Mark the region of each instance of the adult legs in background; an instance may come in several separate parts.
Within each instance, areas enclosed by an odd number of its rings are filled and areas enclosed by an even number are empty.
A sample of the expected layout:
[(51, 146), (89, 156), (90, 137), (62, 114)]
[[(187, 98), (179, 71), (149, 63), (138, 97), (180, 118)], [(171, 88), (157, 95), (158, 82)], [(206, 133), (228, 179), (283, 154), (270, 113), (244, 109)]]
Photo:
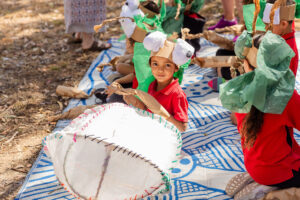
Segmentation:
[(83, 32), (81, 33), (82, 37), (82, 43), (81, 43), (83, 51), (84, 50), (93, 50), (98, 51), (108, 49), (111, 47), (111, 44), (100, 40), (95, 39), (93, 33), (87, 33)]
[(231, 21), (235, 19), (234, 9), (235, 5), (235, 0), (222, 0), (223, 12), (224, 20)]
[(208, 28), (208, 30), (213, 30), (217, 28), (223, 28), (229, 26), (235, 25), (238, 23), (236, 18), (235, 17), (234, 8), (236, 3), (236, 9), (237, 7), (238, 15), (241, 23), (243, 20), (242, 1), (243, 0), (222, 0), (223, 10), (223, 15), (222, 17), (217, 24)]
[(93, 37), (94, 31), (93, 26), (99, 24), (106, 19), (106, 0), (95, 0), (91, 1), (81, 0), (64, 0), (64, 10), (66, 29), (66, 33), (76, 33), (75, 38), (82, 38), (82, 48), (85, 50), (89, 49), (92, 50), (99, 50), (111, 48), (111, 44), (98, 40)]

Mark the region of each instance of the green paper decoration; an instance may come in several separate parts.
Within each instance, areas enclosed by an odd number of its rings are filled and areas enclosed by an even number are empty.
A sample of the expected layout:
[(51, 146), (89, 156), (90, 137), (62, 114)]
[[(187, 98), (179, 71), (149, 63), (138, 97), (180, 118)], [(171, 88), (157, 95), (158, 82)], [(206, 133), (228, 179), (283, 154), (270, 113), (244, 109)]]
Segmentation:
[[(251, 32), (253, 31), (252, 28), (254, 15), (255, 9), (255, 4), (248, 4), (243, 6), (243, 15), (245, 24), (247, 31)], [(265, 25), (260, 16), (260, 14), (257, 18), (256, 25), (256, 30), (261, 31), (266, 31), (265, 29)]]
[(289, 68), (290, 62), (292, 58), (295, 54), (283, 38), (268, 31), (264, 37), (260, 45), (257, 56), (257, 63), (258, 67), (253, 71), (237, 77), (225, 83), (220, 85), (220, 97), (223, 107), (224, 107), (234, 112), (243, 113), (248, 113), (253, 105), (262, 112), (266, 113), (281, 114), (285, 108), (293, 93), (295, 82), (295, 77), (293, 73)]

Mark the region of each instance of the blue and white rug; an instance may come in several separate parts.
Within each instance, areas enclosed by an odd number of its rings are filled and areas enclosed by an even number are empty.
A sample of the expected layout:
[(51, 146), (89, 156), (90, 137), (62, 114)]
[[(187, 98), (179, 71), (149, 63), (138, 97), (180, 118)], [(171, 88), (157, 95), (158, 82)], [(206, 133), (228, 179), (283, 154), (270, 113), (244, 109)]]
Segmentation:
[[(175, 200), (179, 199), (186, 200), (192, 200), (209, 199), (216, 200), (231, 199), (226, 195), (224, 190), (228, 181), (235, 175), (245, 171), (243, 160), (243, 156), (240, 143), (240, 137), (235, 126), (231, 124), (230, 117), (230, 112), (222, 107), (218, 95), (209, 88), (207, 82), (217, 75), (213, 69), (202, 69), (195, 65), (188, 68), (185, 72), (182, 86), (187, 96), (189, 104), (189, 119), (188, 130), (182, 134), (183, 145), (182, 148), (182, 157), (176, 168), (172, 170), (172, 185), (170, 193), (166, 195), (144, 198), (148, 200), (152, 199)], [(21, 200), (39, 200), (76, 199), (67, 193), (59, 184), (55, 176), (53, 166), (49, 158), (42, 151), (27, 176), (25, 181), (16, 198)], [(105, 87), (108, 83), (107, 77), (112, 73), (107, 66), (101, 74), (95, 69), (98, 64), (107, 62), (114, 57), (124, 54), (125, 44), (116, 40), (112, 40), (113, 47), (107, 51), (103, 51), (95, 60), (90, 67), (80, 83), (79, 88), (89, 93), (95, 88)], [(214, 55), (218, 47), (202, 39), (201, 43), (202, 49), (198, 56), (210, 56)], [(95, 103), (95, 98), (92, 97), (86, 100), (71, 100), (66, 110), (79, 105), (87, 105)], [(56, 130), (62, 129), (71, 122), (68, 120), (62, 120), (57, 123)], [(300, 72), (298, 72), (296, 88), (300, 93)], [(296, 33), (297, 42), (300, 48), (300, 33)], [(300, 134), (296, 132), (295, 136), (300, 143)]]

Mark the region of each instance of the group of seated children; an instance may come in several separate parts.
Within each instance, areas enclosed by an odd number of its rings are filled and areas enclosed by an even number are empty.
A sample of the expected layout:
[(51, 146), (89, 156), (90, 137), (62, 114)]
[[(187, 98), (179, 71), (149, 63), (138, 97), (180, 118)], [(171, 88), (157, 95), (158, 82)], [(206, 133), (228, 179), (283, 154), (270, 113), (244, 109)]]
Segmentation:
[[(237, 199), (257, 199), (261, 192), (258, 188), (263, 185), (281, 189), (293, 187), (300, 187), (300, 147), (294, 137), (293, 128), (300, 130), (300, 97), (294, 89), (298, 63), (298, 54), (293, 26), (294, 15), (296, 6), (294, 0), (267, 0), (261, 19), (266, 25), (267, 32), (256, 34), (255, 27), (255, 22), (252, 30), (245, 30), (238, 38), (235, 45), (235, 54), (244, 61), (244, 69), (246, 73), (235, 78), (225, 83), (220, 86), (220, 98), (224, 107), (234, 112), (237, 120), (237, 126), (240, 133), (245, 165), (247, 172), (233, 178), (227, 187), (227, 193)], [(183, 64), (187, 63), (194, 54), (194, 48), (182, 39), (168, 40), (166, 35), (157, 31), (145, 35), (142, 43), (147, 50), (151, 51), (151, 55), (145, 58), (149, 65), (144, 67), (149, 67), (154, 78), (150, 84), (146, 92), (153, 97), (169, 112), (170, 116), (167, 120), (174, 124), (181, 131), (186, 131), (188, 119), (188, 103), (187, 98), (180, 86), (179, 81), (175, 75)], [(146, 104), (133, 95), (124, 96), (125, 102), (138, 108), (150, 111)], [(115, 81), (121, 84), (135, 80), (134, 88), (143, 83), (136, 80), (135, 71), (133, 70), (126, 74), (128, 79), (124, 81), (124, 77)], [(110, 95), (115, 91), (109, 86), (106, 92)], [(255, 16), (259, 15), (256, 10)], [(134, 65), (134, 69), (138, 66)]]

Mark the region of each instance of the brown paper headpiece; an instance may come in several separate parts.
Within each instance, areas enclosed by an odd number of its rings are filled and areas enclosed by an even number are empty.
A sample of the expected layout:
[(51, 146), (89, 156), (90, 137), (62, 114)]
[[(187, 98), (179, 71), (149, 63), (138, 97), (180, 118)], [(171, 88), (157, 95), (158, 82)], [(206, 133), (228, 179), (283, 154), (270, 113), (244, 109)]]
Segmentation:
[(163, 47), (158, 50), (160, 51), (155, 52), (151, 51), (151, 57), (154, 56), (163, 57), (168, 59), (172, 61), (173, 63), (172, 58), (172, 54), (175, 47), (175, 43), (174, 43), (170, 41), (166, 40)]
[(290, 21), (294, 20), (295, 16), (296, 4), (291, 4), (293, 5), (280, 6), (280, 20), (283, 20)]
[(131, 36), (132, 39), (138, 42), (142, 43), (147, 34), (147, 31), (137, 26), (136, 27), (132, 35)]

